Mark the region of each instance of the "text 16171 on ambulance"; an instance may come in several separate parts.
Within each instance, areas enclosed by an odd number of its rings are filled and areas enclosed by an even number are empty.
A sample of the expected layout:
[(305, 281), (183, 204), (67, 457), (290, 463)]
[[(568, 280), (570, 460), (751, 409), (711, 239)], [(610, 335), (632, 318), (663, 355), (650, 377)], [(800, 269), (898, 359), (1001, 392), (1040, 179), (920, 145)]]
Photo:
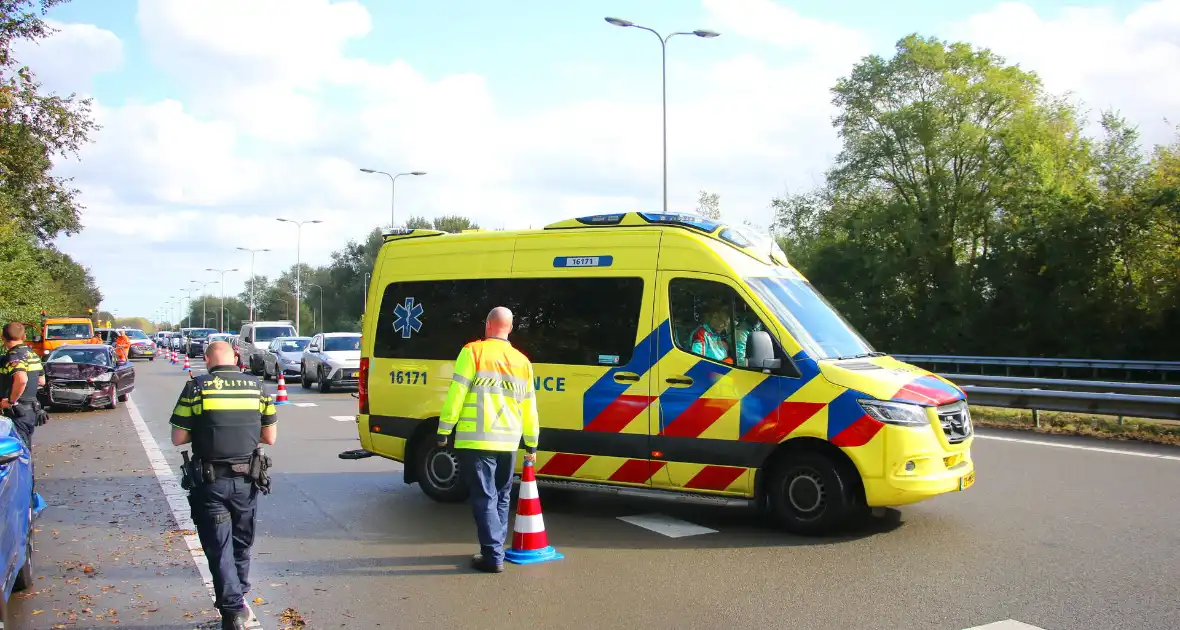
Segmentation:
[(964, 392), (943, 378), (875, 351), (790, 264), (770, 238), (691, 215), (628, 213), (575, 218), (532, 231), (477, 231), (451, 235), (429, 230), (401, 230), (388, 235), (375, 263), (363, 329), (358, 426), (363, 449), (405, 464), (405, 478), (441, 502), (465, 499), (453, 450), (435, 445), (436, 422), (460, 347), (482, 334), (484, 316), (493, 306), (508, 306), (516, 316), (512, 342), (533, 361), (542, 428), (536, 470), (539, 481), (593, 489), (621, 489), (758, 501), (787, 529), (804, 534), (832, 530), (871, 507), (909, 504), (971, 486), (975, 477), (970, 451), (973, 433)]

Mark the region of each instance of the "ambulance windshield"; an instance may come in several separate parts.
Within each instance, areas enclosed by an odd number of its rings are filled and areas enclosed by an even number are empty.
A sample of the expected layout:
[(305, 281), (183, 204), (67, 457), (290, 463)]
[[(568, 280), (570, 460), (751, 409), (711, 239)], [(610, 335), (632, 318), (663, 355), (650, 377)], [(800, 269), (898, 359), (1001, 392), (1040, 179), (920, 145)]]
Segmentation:
[(818, 291), (800, 275), (785, 275), (777, 277), (755, 277), (745, 279), (748, 284), (770, 308), (783, 325), (813, 359), (844, 359), (879, 355), (859, 333), (845, 321)]

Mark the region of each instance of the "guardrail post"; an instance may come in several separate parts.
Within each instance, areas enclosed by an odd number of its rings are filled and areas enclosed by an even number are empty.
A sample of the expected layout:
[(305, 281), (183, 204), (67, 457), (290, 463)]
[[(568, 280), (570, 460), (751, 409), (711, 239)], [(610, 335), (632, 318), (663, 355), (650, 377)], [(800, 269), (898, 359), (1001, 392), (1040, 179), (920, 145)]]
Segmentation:
[(1124, 423), (1124, 417), (1120, 415), (1120, 416), (1117, 417), (1117, 421), (1118, 425), (1123, 425)]
[(1032, 411), (1034, 422), (1035, 428), (1041, 428), (1039, 413), (1038, 409), (1033, 409)]

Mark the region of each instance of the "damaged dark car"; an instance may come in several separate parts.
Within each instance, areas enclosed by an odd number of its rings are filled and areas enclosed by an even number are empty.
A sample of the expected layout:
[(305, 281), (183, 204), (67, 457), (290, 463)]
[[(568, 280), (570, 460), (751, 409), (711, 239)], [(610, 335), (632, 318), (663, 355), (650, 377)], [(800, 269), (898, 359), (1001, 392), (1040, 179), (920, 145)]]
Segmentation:
[(135, 370), (129, 360), (118, 364), (113, 347), (104, 345), (92, 344), (62, 346), (53, 351), (43, 363), (47, 384), (39, 393), (43, 406), (54, 408), (96, 409), (115, 409), (119, 402), (126, 402), (129, 394), (133, 391), (135, 382)]

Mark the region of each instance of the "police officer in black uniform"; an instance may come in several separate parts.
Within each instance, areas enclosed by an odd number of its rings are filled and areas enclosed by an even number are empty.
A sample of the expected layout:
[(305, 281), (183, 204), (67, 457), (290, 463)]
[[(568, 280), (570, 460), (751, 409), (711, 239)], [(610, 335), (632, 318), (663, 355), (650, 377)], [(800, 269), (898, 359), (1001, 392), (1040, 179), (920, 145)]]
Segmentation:
[(173, 445), (192, 444), (192, 460), (184, 453), (186, 461), (181, 483), (188, 491), (192, 517), (213, 577), (216, 605), (222, 616), (222, 628), (243, 629), (250, 616), (245, 597), (250, 589), (249, 577), (250, 551), (254, 538), (258, 492), (269, 493), (269, 458), (262, 454), (259, 443), (273, 445), (277, 437), (275, 405), (257, 377), (242, 373), (234, 364), (233, 350), (226, 342), (211, 343), (205, 350), (206, 374), (191, 378), (184, 387), (170, 419)]
[(11, 419), (16, 430), (28, 448), (32, 449), (32, 436), (38, 420), (39, 404), (37, 400), (37, 390), (46, 383), (40, 357), (24, 343), (25, 329), (21, 322), (9, 322), (3, 328), (3, 339), (6, 350), (0, 362), (0, 410), (6, 416)]

